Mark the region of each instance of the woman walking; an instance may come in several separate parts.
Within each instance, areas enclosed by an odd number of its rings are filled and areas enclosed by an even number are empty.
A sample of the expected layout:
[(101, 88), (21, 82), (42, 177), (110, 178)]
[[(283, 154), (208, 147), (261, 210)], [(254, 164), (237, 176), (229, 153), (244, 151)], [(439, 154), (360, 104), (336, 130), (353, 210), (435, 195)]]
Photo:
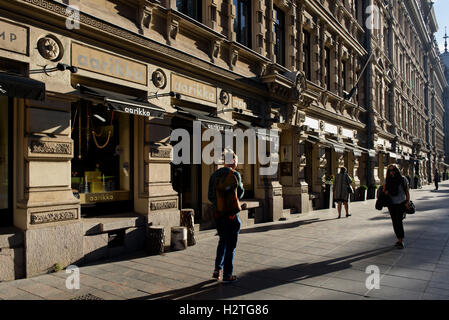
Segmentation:
[(402, 176), (397, 166), (392, 164), (390, 164), (387, 169), (387, 176), (383, 188), (383, 192), (391, 198), (391, 203), (388, 207), (392, 221), (395, 234), (398, 239), (395, 246), (400, 249), (404, 249), (404, 229), (403, 224), (404, 214), (409, 205), (410, 198), (408, 180)]
[(349, 212), (348, 205), (349, 194), (350, 194), (349, 190), (351, 186), (352, 180), (349, 176), (345, 167), (342, 167), (339, 174), (335, 176), (334, 189), (334, 195), (333, 193), (334, 200), (337, 204), (338, 218), (339, 220), (341, 217), (341, 207), (343, 202), (345, 209), (346, 213), (346, 217), (352, 216)]

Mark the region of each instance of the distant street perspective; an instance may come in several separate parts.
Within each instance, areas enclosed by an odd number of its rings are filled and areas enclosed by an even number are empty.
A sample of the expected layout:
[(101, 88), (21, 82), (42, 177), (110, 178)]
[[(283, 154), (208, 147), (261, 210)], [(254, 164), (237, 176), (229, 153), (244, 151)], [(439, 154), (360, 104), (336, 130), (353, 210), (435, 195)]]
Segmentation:
[[(219, 315), (201, 302), (277, 300), (277, 305), (289, 303), (279, 300), (449, 300), (449, 36), (447, 32), (449, 0), (0, 0), (0, 300), (146, 300), (173, 306), (192, 300), (198, 304), (182, 307), (177, 316)], [(248, 303), (240, 315), (267, 315), (268, 309)]]
[[(149, 299), (153, 300), (164, 299), (214, 300), (221, 299), (241, 300), (336, 299), (352, 300), (365, 299), (449, 299), (449, 183), (443, 183), (437, 192), (430, 187), (412, 191), (412, 199), (416, 204), (417, 212), (404, 220), (405, 230), (405, 249), (394, 248), (395, 239), (389, 215), (386, 210), (380, 211), (374, 209), (374, 200), (351, 204), (352, 217), (337, 219), (336, 209), (321, 210), (310, 214), (293, 216), (285, 221), (247, 227), (241, 230), (235, 258), (235, 271), (239, 279), (236, 283), (225, 284), (211, 278), (217, 242), (217, 236), (212, 232), (200, 232), (198, 243), (183, 251), (169, 252), (164, 255), (148, 256), (144, 253), (81, 267), (79, 289), (67, 289), (66, 281), (73, 274), (63, 271), (22, 280), (0, 283), (0, 299)], [(375, 282), (373, 270), (379, 270), (377, 288)]]

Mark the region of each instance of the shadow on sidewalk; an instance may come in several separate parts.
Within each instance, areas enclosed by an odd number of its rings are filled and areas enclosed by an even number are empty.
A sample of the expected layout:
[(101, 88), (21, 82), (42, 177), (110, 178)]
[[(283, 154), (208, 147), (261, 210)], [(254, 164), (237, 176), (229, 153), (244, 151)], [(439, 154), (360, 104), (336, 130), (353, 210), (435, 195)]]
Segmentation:
[(274, 230), (283, 229), (296, 228), (302, 225), (306, 225), (314, 223), (323, 222), (325, 222), (331, 220), (336, 220), (336, 218), (326, 219), (316, 218), (311, 219), (298, 221), (295, 221), (287, 223), (269, 225), (265, 225), (253, 227), (249, 228), (241, 229), (240, 233), (243, 234), (247, 233), (264, 232)]
[(171, 300), (175, 299), (198, 300), (196, 299), (206, 300), (225, 299), (236, 298), (242, 295), (272, 288), (289, 283), (308, 279), (351, 268), (351, 263), (380, 255), (397, 249), (391, 246), (361, 252), (337, 258), (327, 260), (315, 263), (303, 263), (283, 268), (269, 268), (246, 273), (238, 277), (238, 281), (232, 284), (225, 284), (212, 280), (205, 281), (189, 287), (146, 296), (133, 299), (131, 300), (148, 300), (152, 299), (159, 300)]

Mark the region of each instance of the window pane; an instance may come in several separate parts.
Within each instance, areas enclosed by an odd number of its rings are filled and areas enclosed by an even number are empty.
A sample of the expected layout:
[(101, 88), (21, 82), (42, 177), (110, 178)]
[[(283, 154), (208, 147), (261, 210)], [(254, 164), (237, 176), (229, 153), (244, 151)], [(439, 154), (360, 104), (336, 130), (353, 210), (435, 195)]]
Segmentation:
[(8, 97), (1, 96), (0, 99), (0, 209), (8, 209), (9, 189), (9, 183), (8, 179), (9, 173), (8, 161), (9, 157), (8, 149), (9, 133), (8, 131), (9, 127), (8, 118), (9, 120), (8, 109)]
[(130, 180), (132, 175), (130, 171), (131, 160), (130, 155), (130, 124), (129, 115), (123, 113), (110, 111), (103, 105), (94, 106), (87, 102), (83, 101), (72, 106), (72, 138), (74, 142), (74, 157), (72, 161), (72, 189), (75, 195), (79, 196), (82, 204), (96, 205), (103, 203), (122, 201), (130, 201)]

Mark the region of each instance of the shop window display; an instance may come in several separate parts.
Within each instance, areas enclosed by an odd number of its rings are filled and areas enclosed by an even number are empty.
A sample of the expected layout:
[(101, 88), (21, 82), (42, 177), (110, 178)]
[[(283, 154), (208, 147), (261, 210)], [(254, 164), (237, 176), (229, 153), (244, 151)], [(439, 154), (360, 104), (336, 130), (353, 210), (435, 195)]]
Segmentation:
[(131, 146), (130, 127), (130, 115), (112, 111), (101, 105), (95, 105), (86, 101), (81, 101), (72, 105), (72, 138), (74, 142), (74, 157), (72, 161), (72, 190), (75, 196), (79, 198), (82, 206), (82, 214), (104, 214), (131, 211), (131, 167), (130, 150)]

